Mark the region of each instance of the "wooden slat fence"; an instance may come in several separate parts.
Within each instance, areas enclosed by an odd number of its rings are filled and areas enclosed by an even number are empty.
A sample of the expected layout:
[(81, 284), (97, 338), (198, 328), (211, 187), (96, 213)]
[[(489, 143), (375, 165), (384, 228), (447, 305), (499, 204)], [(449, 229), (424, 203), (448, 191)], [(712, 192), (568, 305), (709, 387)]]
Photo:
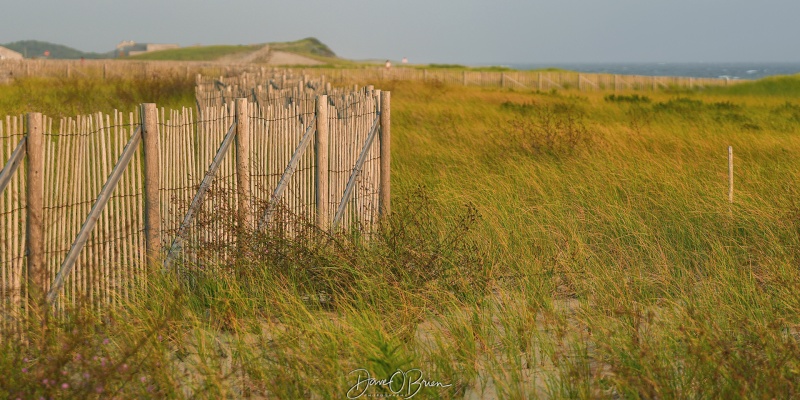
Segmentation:
[(86, 78), (101, 79), (126, 78), (140, 78), (163, 77), (167, 76), (191, 78), (199, 74), (205, 74), (213, 76), (237, 76), (245, 72), (254, 72), (268, 69), (264, 65), (190, 61), (139, 61), (120, 59), (92, 60), (60, 60), (26, 59), (24, 60), (0, 60), (0, 84), (16, 78), (27, 77)]
[(300, 70), (300, 74), (319, 78), (324, 75), (326, 81), (338, 86), (356, 83), (379, 83), (393, 80), (435, 82), (454, 85), (507, 88), (548, 91), (553, 90), (610, 91), (634, 90), (639, 91), (652, 91), (670, 88), (701, 88), (715, 86), (726, 86), (743, 81), (714, 78), (662, 77), (627, 75), (598, 74), (571, 72), (509, 71), (504, 72), (490, 71), (475, 71), (439, 69), (396, 68), (388, 70), (384, 68), (373, 68), (369, 69), (316, 69)]
[(329, 83), (338, 86), (353, 84), (365, 85), (395, 80), (439, 82), (456, 85), (498, 87), (547, 91), (568, 89), (586, 91), (622, 91), (626, 90), (649, 91), (671, 88), (701, 88), (713, 86), (724, 86), (747, 81), (715, 78), (663, 77), (582, 73), (563, 71), (475, 71), (471, 70), (400, 67), (389, 69), (381, 67), (353, 68), (335, 68), (283, 69), (261, 64), (181, 61), (136, 61), (120, 59), (105, 60), (0, 60), (0, 83), (19, 77), (35, 76), (112, 78), (117, 77), (152, 77), (177, 76), (189, 78), (200, 74), (212, 81), (222, 77), (235, 77), (237, 84), (256, 90), (258, 85), (252, 85), (242, 81), (243, 76), (261, 84), (263, 90), (288, 88), (301, 80), (320, 83), (323, 87)]
[[(382, 129), (378, 99), (389, 94), (366, 89), (330, 97), (323, 95), (315, 97), (310, 108), (295, 99), (275, 98), (260, 102), (240, 102), (202, 109), (159, 110), (156, 123), (159, 142), (158, 212), (161, 229), (160, 260), (172, 246), (216, 154), (219, 158), (219, 170), (208, 179), (212, 184), (188, 230), (178, 254), (198, 265), (210, 266), (228, 260), (236, 246), (239, 209), (249, 208), (251, 229), (270, 206), (277, 211), (259, 227), (279, 230), (288, 235), (298, 234), (298, 221), (316, 223), (326, 229), (336, 224), (346, 229), (358, 229), (368, 234), (379, 220), (379, 195), (381, 174), (389, 173), (380, 169), (381, 139), (366, 143), (367, 137)], [(151, 228), (145, 219), (147, 159), (140, 144), (144, 112), (136, 111), (129, 113), (97, 114), (55, 121), (41, 116), (44, 129), (44, 267), (47, 282), (37, 291), (50, 294), (49, 299), (63, 305), (86, 301), (99, 306), (125, 300), (135, 279), (146, 276), (148, 250), (145, 233)], [(26, 184), (29, 178), (25, 162), (11, 174), (11, 156), (27, 133), (23, 115), (0, 120), (0, 165), (11, 179), (0, 194), (0, 314), (7, 318), (26, 304), (29, 262), (26, 257)], [(97, 198), (127, 148), (128, 163), (123, 165), (116, 185), (106, 188), (109, 196)], [(67, 266), (77, 233), (89, 226), (86, 247), (79, 249), (74, 265)], [(238, 145), (217, 155), (224, 138), (235, 131), (237, 141), (249, 136), (249, 148)], [(324, 168), (325, 176), (320, 178), (316, 161), (319, 151), (330, 157)], [(94, 227), (86, 219), (93, 207), (99, 211)], [(317, 131), (327, 133), (327, 148), (321, 147)], [(297, 146), (304, 136), (310, 143), (301, 154)], [(344, 198), (346, 184), (353, 181), (353, 195)], [(63, 275), (63, 287), (52, 285), (58, 274)], [(341, 219), (334, 222), (334, 209), (343, 208)], [(316, 199), (318, 190), (329, 195), (318, 203)], [(324, 109), (318, 122), (315, 101)], [(277, 195), (276, 187), (283, 178), (285, 189)], [(293, 157), (297, 162), (293, 171), (286, 169)], [(246, 167), (235, 161), (246, 155)], [(317, 219), (321, 209), (326, 211), (322, 221)], [(364, 162), (356, 166), (360, 154)], [(382, 122), (388, 134), (388, 121)]]

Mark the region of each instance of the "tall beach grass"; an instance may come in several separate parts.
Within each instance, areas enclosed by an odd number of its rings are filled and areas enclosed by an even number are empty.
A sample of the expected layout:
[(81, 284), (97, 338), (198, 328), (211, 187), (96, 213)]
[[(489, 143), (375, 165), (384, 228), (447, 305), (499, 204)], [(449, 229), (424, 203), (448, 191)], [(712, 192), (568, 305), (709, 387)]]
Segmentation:
[[(86, 309), (72, 310), (68, 319), (52, 321), (45, 330), (35, 315), (23, 324), (27, 329), (2, 335), (0, 395), (11, 398), (345, 398), (357, 382), (359, 368), (379, 381), (398, 371), (419, 370), (425, 379), (443, 384), (421, 389), (416, 398), (788, 398), (800, 395), (800, 272), (800, 107), (797, 78), (789, 77), (707, 91), (628, 93), (537, 92), (450, 86), (435, 83), (390, 82), (381, 88), (393, 93), (393, 214), (370, 241), (319, 231), (303, 222), (299, 238), (275, 232), (241, 232), (245, 245), (231, 252), (230, 261), (201, 271), (187, 261), (174, 273), (153, 272), (131, 304), (99, 314)], [(0, 107), (6, 114), (27, 111), (74, 113), (106, 101), (113, 88), (99, 85), (74, 105), (49, 100), (33, 111), (16, 101)], [(32, 104), (65, 96), (42, 82), (31, 80), (2, 89)], [(727, 146), (734, 146), (735, 202), (728, 202)], [(192, 85), (166, 96), (164, 101), (191, 107)], [(365, 394), (392, 394), (389, 386), (373, 385)], [(132, 94), (126, 109), (145, 99)]]

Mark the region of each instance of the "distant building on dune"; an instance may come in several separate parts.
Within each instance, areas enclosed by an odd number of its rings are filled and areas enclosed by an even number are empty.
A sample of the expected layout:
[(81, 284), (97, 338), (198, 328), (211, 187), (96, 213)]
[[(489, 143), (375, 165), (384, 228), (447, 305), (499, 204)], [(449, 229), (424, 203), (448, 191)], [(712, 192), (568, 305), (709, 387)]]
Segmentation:
[(20, 60), (24, 58), (23, 55), (17, 52), (4, 47), (0, 46), (0, 60)]
[(116, 46), (116, 56), (119, 57), (133, 56), (150, 52), (180, 48), (179, 44), (165, 44), (143, 43), (137, 43), (133, 41), (123, 41)]

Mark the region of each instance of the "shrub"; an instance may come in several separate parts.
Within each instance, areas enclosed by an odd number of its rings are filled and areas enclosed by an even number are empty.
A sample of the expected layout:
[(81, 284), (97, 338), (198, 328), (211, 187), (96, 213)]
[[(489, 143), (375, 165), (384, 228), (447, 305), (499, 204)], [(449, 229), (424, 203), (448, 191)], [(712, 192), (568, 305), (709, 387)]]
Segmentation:
[(583, 113), (572, 103), (555, 103), (553, 104), (544, 104), (538, 107), (524, 105), (516, 107), (525, 110), (525, 115), (515, 118), (509, 122), (511, 132), (516, 141), (516, 145), (532, 153), (558, 155), (570, 154), (589, 143), (591, 139), (590, 133), (583, 121)]
[(641, 96), (637, 94), (631, 95), (618, 95), (612, 94), (604, 97), (605, 102), (618, 103), (631, 103), (635, 104), (646, 103), (650, 103), (651, 99), (646, 96)]
[(702, 111), (705, 104), (702, 100), (697, 100), (684, 97), (678, 97), (665, 102), (656, 103), (652, 108), (656, 111), (682, 114)]
[[(187, 252), (191, 256), (180, 261), (177, 269), (185, 271), (190, 290), (196, 292), (204, 306), (212, 305), (214, 296), (207, 296), (204, 276), (215, 279), (222, 275), (230, 278), (241, 290), (258, 292), (261, 279), (267, 274), (270, 280), (289, 282), (308, 297), (325, 299), (323, 306), (329, 307), (356, 302), (365, 287), (381, 287), (373, 283), (376, 279), (425, 298), (435, 295), (441, 289), (460, 296), (487, 285), (488, 268), (478, 243), (471, 234), (479, 216), (474, 206), (466, 205), (463, 210), (445, 220), (440, 218), (441, 209), (428, 195), (424, 188), (419, 188), (397, 201), (392, 214), (371, 231), (359, 230), (332, 232), (319, 229), (313, 222), (280, 207), (276, 213), (278, 223), (270, 224), (267, 229), (256, 231), (236, 228), (233, 208), (205, 208), (198, 214), (195, 229), (213, 228), (237, 233), (235, 241), (210, 234), (204, 240), (191, 243)], [(210, 196), (225, 196), (225, 191), (211, 191)], [(245, 312), (253, 307), (238, 307)]]

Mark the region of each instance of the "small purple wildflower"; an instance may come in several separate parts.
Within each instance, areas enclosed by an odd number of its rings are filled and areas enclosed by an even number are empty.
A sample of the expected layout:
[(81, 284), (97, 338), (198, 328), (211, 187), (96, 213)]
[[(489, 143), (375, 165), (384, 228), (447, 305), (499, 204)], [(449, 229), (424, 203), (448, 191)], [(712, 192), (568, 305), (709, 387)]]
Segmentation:
[(90, 374), (85, 372), (83, 375), (84, 380), (85, 379), (89, 379), (90, 375)]
[(26, 368), (22, 368), (22, 373), (28, 373), (28, 369)]
[(143, 375), (140, 379), (141, 382), (144, 383), (146, 382), (147, 378), (144, 376)]
[(95, 390), (96, 392), (97, 393), (101, 393), (103, 392), (103, 388), (102, 386), (98, 386), (98, 388), (97, 386)]
[(103, 345), (108, 345), (110, 342), (111, 341), (107, 338), (106, 337), (103, 341)]
[(67, 383), (63, 383), (61, 386), (62, 389), (65, 390), (69, 389), (69, 384)]

